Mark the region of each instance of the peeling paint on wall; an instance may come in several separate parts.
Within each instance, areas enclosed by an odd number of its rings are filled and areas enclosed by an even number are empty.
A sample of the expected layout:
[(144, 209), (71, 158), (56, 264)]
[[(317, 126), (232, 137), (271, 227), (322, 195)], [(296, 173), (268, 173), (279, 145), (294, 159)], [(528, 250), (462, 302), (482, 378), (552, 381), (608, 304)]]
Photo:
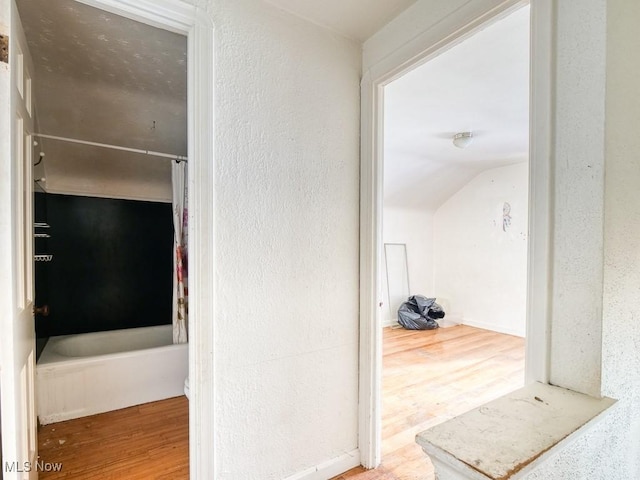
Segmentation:
[(503, 223), (502, 228), (505, 233), (508, 227), (510, 227), (511, 223), (511, 218), (510, 214), (511, 210), (511, 206), (508, 202), (504, 202), (503, 209)]

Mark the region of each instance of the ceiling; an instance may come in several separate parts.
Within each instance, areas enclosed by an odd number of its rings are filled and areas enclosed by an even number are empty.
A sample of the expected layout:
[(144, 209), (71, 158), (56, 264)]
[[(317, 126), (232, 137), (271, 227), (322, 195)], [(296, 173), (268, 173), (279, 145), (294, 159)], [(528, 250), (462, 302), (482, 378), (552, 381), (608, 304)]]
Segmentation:
[[(187, 43), (185, 37), (94, 8), (73, 0), (16, 0), (34, 64), (34, 94), (36, 107), (37, 133), (61, 137), (178, 155), (187, 155), (187, 87)], [(136, 183), (146, 185), (148, 191), (163, 190), (162, 199), (170, 198), (170, 162), (149, 156), (80, 145), (41, 137), (39, 148), (46, 156), (36, 175), (46, 178), (41, 184), (50, 192), (82, 193), (93, 192), (97, 195), (115, 195), (113, 188), (121, 190), (128, 181), (132, 186), (124, 196), (137, 198)], [(362, 41), (417, 0), (329, 0), (322, 2), (311, 0), (265, 0), (270, 4), (358, 41)]]
[[(38, 133), (185, 156), (187, 149), (187, 46), (186, 37), (124, 18), (71, 0), (16, 0), (35, 70), (34, 90)], [(68, 165), (92, 162), (97, 171), (104, 171), (106, 165), (99, 165), (114, 157), (103, 150), (104, 157), (92, 147), (85, 148), (59, 141), (42, 139), (42, 149), (46, 152), (47, 186), (60, 161)], [(170, 161), (138, 155), (133, 161), (154, 163), (157, 168), (170, 172)]]
[[(398, 208), (435, 209), (479, 173), (490, 168), (526, 161), (528, 157), (529, 117), (529, 7), (525, 7), (501, 19), (385, 87), (385, 132), (384, 139), (385, 171), (384, 176), (385, 206)], [(474, 131), (474, 142), (465, 149), (459, 149), (451, 143), (455, 132)]]
[(268, 2), (298, 16), (330, 29), (359, 42), (363, 42), (405, 9), (416, 2), (416, 0), (326, 0), (322, 1), (314, 0), (265, 0)]
[[(528, 6), (492, 25), (385, 87), (385, 205), (407, 208), (436, 207), (481, 171), (493, 167), (526, 160), (528, 148)], [(35, 67), (34, 89), (39, 133), (180, 155), (187, 154), (186, 115), (186, 37), (143, 24), (70, 0), (16, 0)], [(266, 0), (272, 4), (356, 40), (363, 40), (416, 1), (329, 0), (324, 2), (308, 0)], [(43, 140), (48, 187), (58, 172), (61, 179), (76, 170), (105, 175), (113, 161), (113, 155), (55, 140)], [(129, 153), (130, 160), (139, 165), (135, 170), (143, 176), (148, 163), (152, 162), (150, 178), (169, 178), (170, 162)], [(458, 131), (474, 130), (476, 136), (473, 144), (463, 151), (452, 146), (451, 137)]]

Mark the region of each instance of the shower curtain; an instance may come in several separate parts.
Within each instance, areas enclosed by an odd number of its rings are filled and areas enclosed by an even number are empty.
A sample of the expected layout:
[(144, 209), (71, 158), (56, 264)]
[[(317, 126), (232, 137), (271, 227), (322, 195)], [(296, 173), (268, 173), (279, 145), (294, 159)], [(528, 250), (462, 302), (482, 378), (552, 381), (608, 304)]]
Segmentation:
[(173, 344), (186, 343), (188, 339), (187, 334), (188, 311), (187, 262), (187, 187), (186, 162), (172, 162), (172, 175), (174, 240), (173, 259), (174, 270), (173, 281)]

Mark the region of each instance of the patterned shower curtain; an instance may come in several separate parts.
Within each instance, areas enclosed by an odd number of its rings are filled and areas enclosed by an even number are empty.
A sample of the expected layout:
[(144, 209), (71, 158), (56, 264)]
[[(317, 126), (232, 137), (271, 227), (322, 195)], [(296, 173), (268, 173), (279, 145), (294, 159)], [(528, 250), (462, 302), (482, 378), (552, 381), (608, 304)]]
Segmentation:
[(187, 220), (188, 216), (187, 197), (187, 171), (185, 162), (172, 162), (173, 212), (174, 236), (174, 250), (173, 301), (173, 344), (186, 343), (188, 339), (187, 333), (188, 327), (188, 299), (187, 276)]

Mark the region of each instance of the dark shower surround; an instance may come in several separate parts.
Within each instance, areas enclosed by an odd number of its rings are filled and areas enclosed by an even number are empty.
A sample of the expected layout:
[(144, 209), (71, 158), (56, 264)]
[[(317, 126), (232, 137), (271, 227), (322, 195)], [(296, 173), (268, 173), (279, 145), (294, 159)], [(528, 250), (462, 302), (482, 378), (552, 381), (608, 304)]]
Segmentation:
[(53, 254), (52, 262), (36, 262), (36, 301), (38, 305), (48, 304), (51, 310), (48, 317), (36, 316), (36, 333), (39, 338), (52, 336), (166, 324), (171, 324), (172, 300), (172, 270), (173, 230), (171, 204), (149, 202), (36, 193), (36, 221), (49, 223), (49, 239), (36, 239), (36, 253)]

